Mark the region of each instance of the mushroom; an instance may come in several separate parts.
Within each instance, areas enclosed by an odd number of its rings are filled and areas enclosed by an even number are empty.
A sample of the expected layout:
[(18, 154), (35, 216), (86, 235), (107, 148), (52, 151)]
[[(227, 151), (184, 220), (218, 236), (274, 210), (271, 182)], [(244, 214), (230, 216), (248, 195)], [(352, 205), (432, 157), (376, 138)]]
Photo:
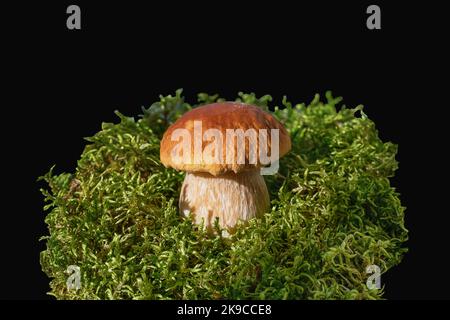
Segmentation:
[(261, 172), (269, 166), (278, 165), (278, 159), (287, 153), (291, 147), (291, 141), (288, 133), (281, 123), (268, 113), (258, 107), (237, 102), (219, 102), (195, 108), (187, 112), (166, 130), (161, 141), (160, 158), (165, 167), (169, 167), (186, 172), (179, 199), (179, 209), (184, 216), (192, 215), (196, 224), (203, 224), (211, 232), (217, 217), (219, 221), (219, 226), (227, 232), (233, 233), (238, 221), (248, 221), (249, 219), (262, 216), (270, 207), (269, 194)]

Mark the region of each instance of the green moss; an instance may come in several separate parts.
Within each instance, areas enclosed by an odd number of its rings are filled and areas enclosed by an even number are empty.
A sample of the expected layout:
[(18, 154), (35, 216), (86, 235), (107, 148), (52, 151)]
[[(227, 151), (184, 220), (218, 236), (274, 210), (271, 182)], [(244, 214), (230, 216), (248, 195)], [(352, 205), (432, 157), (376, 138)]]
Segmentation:
[[(293, 150), (281, 160), (279, 173), (266, 178), (272, 201), (272, 208), (263, 219), (253, 221), (247, 226), (241, 226), (232, 238), (209, 237), (188, 220), (180, 218), (177, 207), (177, 200), (184, 173), (162, 167), (159, 158), (159, 141), (166, 127), (193, 106), (185, 103), (179, 89), (175, 96), (162, 97), (136, 120), (117, 113), (120, 119), (118, 124), (103, 124), (102, 130), (90, 138), (74, 173), (55, 174), (52, 170), (42, 178), (50, 187), (42, 191), (47, 201), (45, 209), (49, 211), (46, 217), (50, 235), (43, 238), (48, 248), (40, 254), (43, 271), (51, 278), (51, 294), (62, 299), (372, 299), (382, 298), (383, 290), (367, 290), (365, 267), (375, 263), (384, 272), (400, 262), (405, 251), (402, 245), (407, 239), (407, 231), (404, 226), (404, 208), (389, 181), (397, 168), (396, 145), (379, 140), (374, 123), (363, 113), (361, 105), (354, 109), (336, 108), (340, 100), (327, 93), (325, 103), (321, 103), (318, 94), (308, 107), (303, 104), (292, 105), (284, 99), (282, 108), (275, 108), (274, 115), (286, 126), (292, 137)], [(70, 264), (81, 268), (81, 290), (69, 290), (66, 286), (67, 275), (66, 270)], [(266, 109), (272, 98), (266, 95), (259, 99), (253, 94), (240, 93), (238, 100), (259, 105)], [(219, 97), (199, 94), (199, 105), (216, 101)]]

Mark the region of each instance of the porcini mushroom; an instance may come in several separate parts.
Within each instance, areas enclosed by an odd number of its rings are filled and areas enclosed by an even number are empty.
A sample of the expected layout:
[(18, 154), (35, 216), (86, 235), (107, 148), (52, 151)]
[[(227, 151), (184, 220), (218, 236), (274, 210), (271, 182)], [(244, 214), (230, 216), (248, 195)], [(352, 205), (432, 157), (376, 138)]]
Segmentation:
[[(186, 216), (192, 214), (196, 224), (204, 223), (205, 227), (211, 230), (217, 217), (221, 228), (233, 232), (238, 220), (245, 221), (263, 215), (269, 208), (269, 194), (261, 172), (265, 166), (274, 164), (291, 149), (291, 141), (288, 133), (281, 123), (268, 113), (256, 106), (235, 102), (221, 102), (198, 107), (186, 113), (167, 129), (161, 141), (160, 150), (160, 159), (165, 166), (186, 172), (179, 200), (179, 207), (182, 214)], [(270, 152), (270, 159), (266, 157)]]

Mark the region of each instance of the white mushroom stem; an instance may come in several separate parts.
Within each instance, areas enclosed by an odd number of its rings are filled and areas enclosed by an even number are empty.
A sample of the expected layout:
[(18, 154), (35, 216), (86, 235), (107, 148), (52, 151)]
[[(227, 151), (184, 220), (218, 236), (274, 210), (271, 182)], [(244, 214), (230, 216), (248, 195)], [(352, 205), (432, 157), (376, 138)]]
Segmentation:
[(233, 172), (218, 176), (214, 176), (208, 173), (187, 173), (182, 186), (179, 202), (180, 210), (184, 216), (193, 215), (196, 224), (201, 224), (203, 219), (205, 227), (211, 230), (217, 216), (219, 219), (219, 226), (232, 232), (234, 227), (239, 220), (246, 221), (252, 218), (262, 216), (268, 209), (270, 204), (268, 191), (264, 180), (259, 170), (254, 170), (235, 174)]

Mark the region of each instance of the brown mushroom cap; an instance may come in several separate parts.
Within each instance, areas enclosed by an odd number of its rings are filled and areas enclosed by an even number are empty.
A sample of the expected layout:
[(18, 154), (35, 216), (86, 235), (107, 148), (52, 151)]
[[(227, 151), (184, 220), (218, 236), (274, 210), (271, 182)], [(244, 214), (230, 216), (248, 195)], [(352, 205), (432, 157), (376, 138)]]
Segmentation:
[[(245, 139), (246, 143), (244, 156), (245, 160), (244, 164), (237, 162), (237, 151), (235, 150), (235, 157), (231, 164), (226, 161), (219, 163), (212, 163), (203, 159), (200, 163), (195, 163), (194, 158), (194, 148), (192, 145), (190, 161), (174, 161), (172, 154), (172, 150), (179, 142), (179, 140), (172, 141), (172, 133), (177, 129), (187, 129), (192, 137), (191, 144), (194, 145), (194, 121), (201, 121), (202, 129), (202, 135), (209, 129), (217, 129), (223, 134), (222, 147), (225, 156), (226, 145), (227, 141), (226, 136), (226, 130), (230, 129), (234, 130), (241, 129), (245, 132), (249, 129), (254, 129), (258, 132), (259, 129), (267, 129), (267, 141), (266, 150), (270, 155), (272, 147), (270, 129), (279, 129), (279, 156), (280, 158), (290, 150), (291, 146), (291, 142), (290, 137), (283, 125), (270, 114), (258, 107), (237, 102), (219, 102), (195, 108), (186, 113), (167, 129), (161, 141), (160, 150), (160, 158), (162, 163), (167, 167), (171, 167), (175, 169), (190, 172), (205, 172), (213, 175), (217, 175), (229, 172), (238, 173), (244, 171), (254, 170), (262, 166), (259, 160), (259, 153), (257, 163), (250, 163), (249, 154), (248, 139)], [(202, 152), (209, 144), (214, 143), (214, 138), (212, 141), (206, 140), (202, 136)], [(237, 139), (234, 139), (233, 145), (236, 149), (238, 146)], [(259, 137), (257, 134), (256, 145), (259, 146)]]

